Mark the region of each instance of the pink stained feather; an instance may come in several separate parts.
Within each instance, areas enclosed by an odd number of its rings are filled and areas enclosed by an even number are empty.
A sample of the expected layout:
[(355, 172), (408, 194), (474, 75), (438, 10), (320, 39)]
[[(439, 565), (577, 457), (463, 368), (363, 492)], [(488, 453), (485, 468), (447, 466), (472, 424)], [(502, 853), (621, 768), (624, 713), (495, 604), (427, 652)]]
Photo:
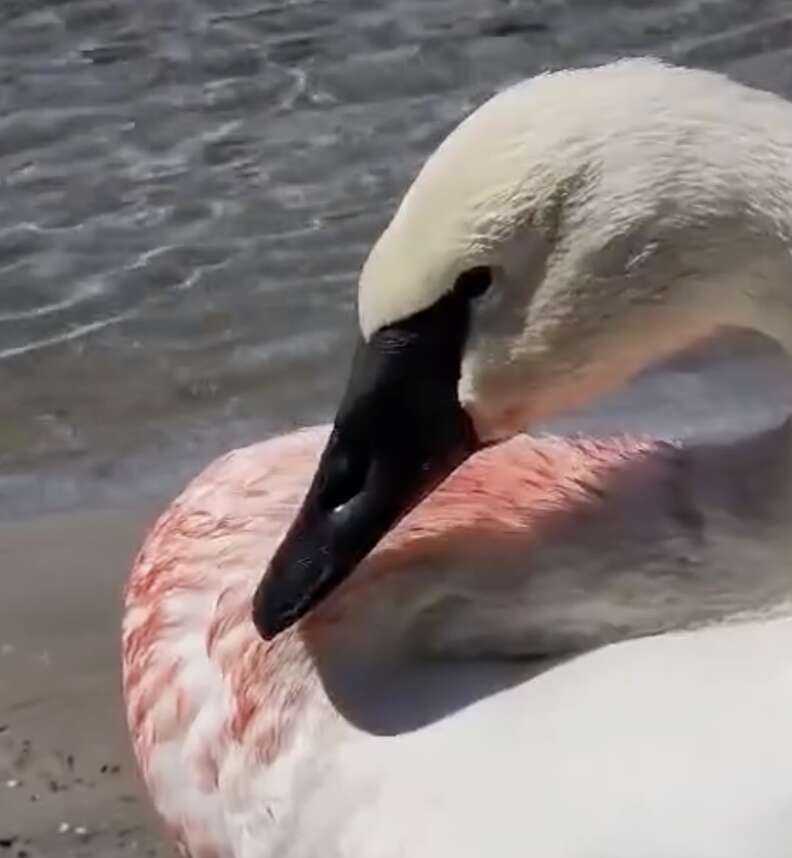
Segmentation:
[(342, 623), (354, 604), (356, 592), (369, 592), (383, 575), (409, 575), (417, 557), (430, 562), (445, 555), (470, 534), (518, 535), (523, 545), (541, 544), (557, 521), (581, 514), (601, 501), (609, 476), (629, 462), (648, 457), (662, 444), (626, 439), (597, 442), (519, 437), (480, 453), (466, 463), (389, 534), (345, 586), (299, 626), (269, 643), (259, 640), (250, 618), (251, 597), (268, 561), (300, 503), (327, 436), (327, 426), (302, 431), (226, 454), (198, 476), (158, 519), (137, 556), (126, 588), (122, 646), (123, 684), (129, 730), (143, 780), (181, 853), (196, 858), (233, 858), (234, 852), (226, 827), (226, 808), (245, 801), (245, 777), (274, 763), (287, 748), (300, 721), (315, 706), (333, 707), (319, 686), (307, 637), (321, 635), (321, 628)]

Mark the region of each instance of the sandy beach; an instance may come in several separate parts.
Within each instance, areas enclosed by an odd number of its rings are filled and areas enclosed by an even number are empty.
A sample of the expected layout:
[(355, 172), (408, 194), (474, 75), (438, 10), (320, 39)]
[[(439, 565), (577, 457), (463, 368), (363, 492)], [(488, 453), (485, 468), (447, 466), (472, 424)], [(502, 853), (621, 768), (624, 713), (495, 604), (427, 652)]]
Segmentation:
[(130, 560), (153, 513), (85, 513), (0, 526), (0, 804), (0, 856), (23, 858), (98, 856), (163, 856), (172, 854), (163, 843), (130, 759), (120, 702), (118, 655), (120, 593)]

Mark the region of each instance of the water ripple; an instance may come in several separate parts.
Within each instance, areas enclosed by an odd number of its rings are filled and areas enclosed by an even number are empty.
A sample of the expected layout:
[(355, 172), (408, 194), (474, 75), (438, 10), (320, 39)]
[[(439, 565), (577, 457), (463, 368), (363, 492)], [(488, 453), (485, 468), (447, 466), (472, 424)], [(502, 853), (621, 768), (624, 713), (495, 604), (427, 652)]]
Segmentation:
[(32, 341), (20, 346), (3, 349), (0, 349), (0, 360), (4, 360), (78, 339), (96, 331), (98, 331), (122, 321), (130, 317), (134, 311), (130, 311), (108, 318), (81, 325), (48, 338), (36, 341)]
[[(270, 428), (329, 416), (353, 338), (355, 277), (371, 244), (426, 155), (476, 103), (505, 84), (545, 68), (588, 63), (623, 54), (650, 53), (731, 70), (755, 84), (792, 94), (792, 29), (787, 0), (668, 0), (527, 0), (515, 3), (487, 0), (175, 0), (5, 0), (0, 6), (0, 406), (0, 462), (9, 468), (66, 455), (114, 461), (136, 448), (184, 438), (184, 424), (199, 420), (230, 433), (234, 415)], [(81, 445), (67, 448), (40, 420), (41, 414), (66, 414)], [(224, 417), (212, 424), (210, 409)]]

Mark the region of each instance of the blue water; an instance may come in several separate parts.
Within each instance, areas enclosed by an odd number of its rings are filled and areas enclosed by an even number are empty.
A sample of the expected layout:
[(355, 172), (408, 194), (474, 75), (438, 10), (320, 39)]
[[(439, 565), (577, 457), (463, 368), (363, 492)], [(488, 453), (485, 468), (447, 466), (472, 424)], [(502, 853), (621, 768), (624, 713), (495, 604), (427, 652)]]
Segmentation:
[[(358, 267), (419, 165), (450, 128), (486, 96), (515, 80), (548, 68), (589, 64), (628, 54), (653, 53), (680, 62), (722, 69), (743, 80), (792, 96), (792, 11), (787, 0), (621, 0), (513, 0), (295, 0), (2, 0), (0, 21), (0, 517), (85, 504), (123, 502), (170, 492), (206, 459), (231, 445), (330, 417), (343, 380), (354, 333), (354, 299)], [(789, 366), (774, 352), (743, 341), (722, 351), (720, 362), (688, 360), (656, 373), (594, 412), (565, 419), (554, 427), (570, 431), (624, 426), (670, 434), (743, 429), (778, 419), (792, 406)]]

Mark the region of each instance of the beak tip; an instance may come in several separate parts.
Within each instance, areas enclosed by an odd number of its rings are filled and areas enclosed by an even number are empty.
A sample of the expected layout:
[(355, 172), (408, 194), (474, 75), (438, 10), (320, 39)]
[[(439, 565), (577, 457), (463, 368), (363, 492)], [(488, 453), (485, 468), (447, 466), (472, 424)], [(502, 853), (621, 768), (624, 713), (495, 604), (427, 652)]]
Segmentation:
[(259, 634), (264, 640), (271, 641), (299, 621), (318, 602), (322, 599), (328, 587), (328, 582), (333, 580), (336, 567), (321, 563), (300, 561), (294, 562), (292, 552), (282, 549), (272, 559), (254, 594), (252, 602), (252, 620)]
[(268, 618), (262, 618), (260, 614), (253, 610), (252, 618), (254, 625), (261, 639), (267, 642), (271, 642), (277, 637), (281, 630), (278, 625), (270, 622)]
[(272, 641), (296, 621), (297, 617), (294, 611), (285, 606), (279, 604), (279, 600), (275, 596), (267, 576), (266, 575), (255, 592), (252, 607), (252, 619), (255, 627), (261, 638), (267, 641)]

